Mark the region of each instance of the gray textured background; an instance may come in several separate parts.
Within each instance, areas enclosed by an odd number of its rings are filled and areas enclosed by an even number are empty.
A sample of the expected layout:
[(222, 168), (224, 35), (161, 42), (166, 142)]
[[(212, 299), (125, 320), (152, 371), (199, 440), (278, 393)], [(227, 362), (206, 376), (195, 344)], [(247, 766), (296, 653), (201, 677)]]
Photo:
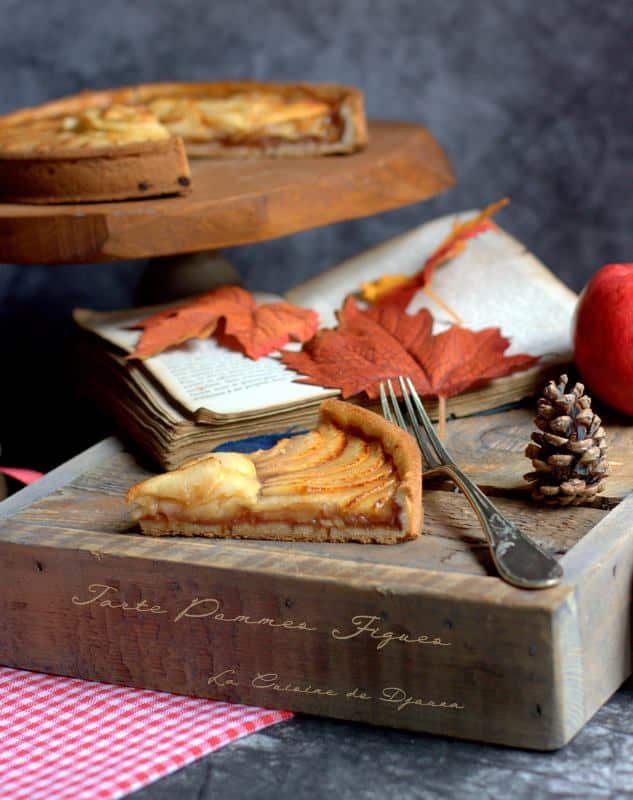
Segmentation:
[[(633, 257), (633, 228), (631, 224), (632, 148), (631, 54), (633, 3), (629, 0), (598, 3), (593, 0), (383, 0), (241, 1), (93, 0), (0, 0), (0, 112), (81, 89), (157, 79), (245, 77), (342, 81), (364, 89), (369, 116), (423, 121), (445, 146), (457, 170), (458, 186), (433, 202), (229, 252), (252, 288), (280, 290), (359, 250), (440, 213), (484, 204), (505, 194), (513, 199), (499, 220), (576, 289), (603, 263)], [(15, 379), (4, 394), (0, 436), (6, 460), (48, 468), (95, 439), (104, 425), (74, 394), (72, 365), (68, 349), (72, 306), (116, 307), (133, 304), (145, 263), (111, 265), (22, 268), (0, 265), (0, 334), (4, 343), (5, 372)], [(51, 413), (37, 419), (37, 404), (24, 396), (34, 389), (46, 399)], [(25, 419), (32, 418), (32, 444), (24, 440)]]

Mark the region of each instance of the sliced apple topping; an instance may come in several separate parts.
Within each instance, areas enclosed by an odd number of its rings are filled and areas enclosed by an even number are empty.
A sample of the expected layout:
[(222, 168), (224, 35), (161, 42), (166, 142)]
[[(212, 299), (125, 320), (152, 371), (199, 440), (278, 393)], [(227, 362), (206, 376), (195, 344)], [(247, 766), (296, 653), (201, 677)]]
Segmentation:
[(140, 520), (148, 515), (179, 514), (194, 519), (234, 516), (255, 505), (260, 488), (254, 464), (248, 457), (238, 453), (219, 453), (197, 459), (174, 471), (155, 476), (132, 488), (128, 494), (128, 501), (134, 503), (133, 516)]
[(268, 451), (259, 451), (248, 456), (236, 453), (220, 453), (197, 459), (175, 471), (149, 479), (129, 498), (137, 504), (136, 519), (146, 514), (176, 513), (187, 519), (213, 521), (250, 517), (254, 513), (267, 519), (283, 519), (289, 509), (303, 521), (334, 514), (343, 517), (349, 512), (355, 516), (375, 511), (383, 521), (395, 518), (394, 497), (397, 482), (393, 464), (378, 441), (368, 441), (356, 435), (350, 435), (330, 423), (323, 423), (317, 431), (283, 440)]
[(89, 108), (70, 115), (45, 117), (7, 126), (0, 129), (0, 151), (32, 153), (48, 151), (52, 149), (81, 150), (168, 139), (171, 135), (152, 113), (143, 108), (120, 105), (113, 105), (105, 109)]
[(238, 144), (255, 136), (277, 137), (291, 141), (307, 137), (326, 138), (332, 125), (333, 108), (327, 103), (310, 97), (284, 98), (255, 92), (234, 94), (227, 97), (159, 97), (147, 102), (148, 107), (173, 135), (179, 135), (192, 142), (203, 142), (217, 139)]

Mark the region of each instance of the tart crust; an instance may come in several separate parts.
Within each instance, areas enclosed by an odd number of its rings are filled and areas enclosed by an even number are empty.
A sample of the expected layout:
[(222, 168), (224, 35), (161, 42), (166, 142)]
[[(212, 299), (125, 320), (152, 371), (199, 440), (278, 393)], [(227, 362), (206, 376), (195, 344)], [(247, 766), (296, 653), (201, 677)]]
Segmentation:
[[(337, 512), (335, 508), (324, 508), (318, 518), (307, 521), (299, 516), (293, 517), (292, 501), (284, 509), (280, 519), (258, 519), (258, 505), (253, 506), (246, 518), (227, 519), (220, 521), (189, 521), (162, 511), (137, 515), (142, 531), (153, 536), (170, 535), (201, 536), (215, 538), (247, 538), (294, 541), (313, 541), (377, 543), (388, 544), (416, 538), (422, 528), (422, 471), (419, 450), (410, 435), (371, 411), (339, 400), (332, 399), (322, 402), (319, 429), (330, 424), (338, 429), (373, 443), (379, 442), (386, 462), (392, 463), (397, 477), (397, 485), (391, 499), (398, 515), (387, 525), (383, 516), (376, 514), (374, 520), (369, 513), (361, 521), (333, 522)], [(139, 499), (152, 493), (151, 482), (156, 479), (151, 478), (132, 487), (127, 494), (127, 502), (139, 504)], [(284, 440), (269, 451), (259, 451), (251, 456), (255, 468), (270, 452), (274, 463), (275, 449), (299, 438)], [(186, 469), (210, 459), (202, 456), (169, 474), (173, 476), (182, 475), (184, 482)], [(302, 495), (309, 495), (316, 489), (308, 484), (302, 488)], [(346, 473), (343, 469), (340, 480), (341, 487), (344, 491)]]
[(33, 154), (0, 153), (0, 201), (35, 204), (99, 202), (189, 193), (191, 183), (191, 175), (182, 139), (171, 137), (163, 140), (130, 144), (117, 147), (79, 150), (64, 150)]

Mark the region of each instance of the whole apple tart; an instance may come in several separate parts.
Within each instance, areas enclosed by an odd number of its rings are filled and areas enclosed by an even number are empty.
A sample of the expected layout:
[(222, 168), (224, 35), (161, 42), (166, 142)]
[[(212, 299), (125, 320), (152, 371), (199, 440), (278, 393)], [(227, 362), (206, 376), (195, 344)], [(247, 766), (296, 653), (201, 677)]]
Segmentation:
[(368, 143), (362, 93), (353, 88), (330, 84), (287, 84), (246, 81), (148, 84), (96, 92), (88, 91), (0, 117), (0, 200), (35, 203), (113, 200), (189, 192), (191, 180), (187, 156), (218, 158), (305, 157), (351, 153)]

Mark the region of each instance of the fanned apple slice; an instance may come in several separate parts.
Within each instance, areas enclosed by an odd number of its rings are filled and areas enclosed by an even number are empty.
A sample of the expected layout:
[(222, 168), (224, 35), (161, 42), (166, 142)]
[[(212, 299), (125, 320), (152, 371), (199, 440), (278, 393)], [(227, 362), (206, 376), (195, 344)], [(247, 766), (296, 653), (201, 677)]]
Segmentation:
[[(310, 485), (325, 484), (333, 479), (340, 481), (340, 472), (345, 471), (345, 477), (347, 481), (353, 480), (356, 475), (374, 470), (384, 465), (381, 449), (373, 444), (354, 438), (353, 440), (349, 440), (343, 450), (334, 458), (313, 467), (305, 469), (289, 470), (282, 475), (270, 477), (266, 482), (267, 488), (273, 488), (279, 484), (291, 482), (295, 483), (309, 481)], [(327, 463), (327, 470), (323, 471), (323, 463)]]
[(281, 501), (286, 511), (296, 508), (309, 510), (313, 517), (315, 505), (322, 509), (327, 509), (335, 516), (345, 519), (345, 511), (356, 502), (358, 513), (377, 514), (378, 508), (374, 501), (367, 500), (366, 502), (361, 499), (380, 493), (380, 499), (381, 519), (385, 516), (384, 509), (388, 509), (390, 520), (395, 510), (394, 504), (395, 484), (392, 471), (383, 476), (363, 484), (349, 486), (325, 487), (315, 491), (312, 487), (303, 487), (303, 491), (299, 492), (260, 496), (258, 503), (259, 509), (263, 511), (276, 511)]
[[(324, 456), (322, 452), (323, 440), (319, 431), (313, 431), (308, 434), (296, 436), (290, 439), (282, 440), (269, 451), (258, 451), (250, 455), (251, 460), (256, 464), (258, 470), (264, 475), (268, 469), (275, 469), (275, 465), (281, 457), (285, 460), (290, 470), (292, 464), (301, 465), (308, 463), (318, 463)], [(335, 446), (340, 450), (345, 445), (342, 437)]]
[[(316, 436), (310, 439), (308, 447), (301, 448), (301, 441), (297, 441), (297, 445), (294, 450), (290, 450), (290, 444), (286, 452), (279, 451), (268, 466), (261, 464), (257, 453), (252, 454), (251, 458), (262, 478), (268, 478), (277, 472), (279, 463), (284, 462), (284, 472), (290, 472), (294, 470), (316, 468), (338, 456), (343, 451), (347, 444), (346, 438), (343, 432), (334, 428), (331, 435), (325, 436), (319, 430)], [(301, 440), (303, 436), (296, 436), (293, 440)]]
[(338, 491), (342, 485), (354, 490), (361, 489), (369, 484), (382, 479), (387, 480), (393, 473), (391, 466), (375, 462), (369, 468), (348, 473), (337, 470), (334, 474), (330, 474), (329, 470), (325, 469), (323, 476), (314, 475), (299, 479), (292, 475), (285, 480), (279, 480), (273, 485), (266, 484), (261, 491), (261, 497), (269, 497), (296, 494), (302, 496), (307, 493), (313, 494)]
[(392, 476), (385, 481), (377, 482), (373, 485), (368, 485), (360, 492), (351, 497), (346, 505), (346, 512), (353, 512), (364, 513), (365, 508), (385, 509), (386, 505), (384, 501), (385, 494), (391, 490), (395, 491), (397, 484), (396, 479)]

